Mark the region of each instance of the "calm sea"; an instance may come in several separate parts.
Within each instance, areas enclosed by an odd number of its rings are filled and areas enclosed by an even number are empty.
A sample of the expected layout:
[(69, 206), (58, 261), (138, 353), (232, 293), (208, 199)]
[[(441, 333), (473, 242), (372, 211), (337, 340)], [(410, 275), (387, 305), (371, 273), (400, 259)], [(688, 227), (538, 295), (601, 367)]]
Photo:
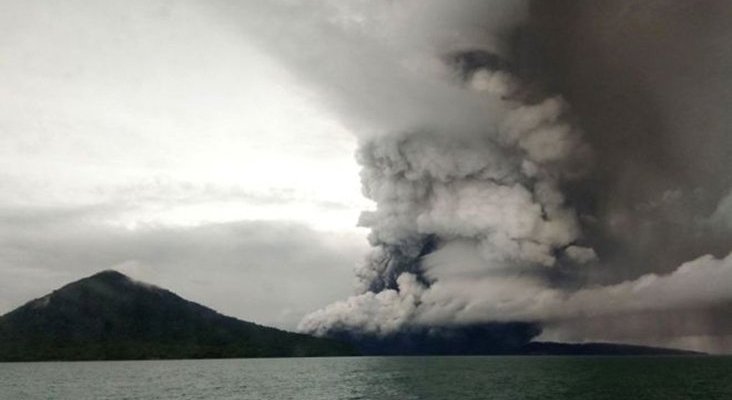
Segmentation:
[(0, 363), (0, 400), (49, 399), (57, 400), (146, 399), (224, 399), (283, 400), (372, 399), (385, 400), (434, 399), (447, 400), (470, 399), (518, 400), (523, 399), (618, 399), (623, 400), (732, 399), (732, 357), (366, 357), (356, 358), (268, 359), (50, 363)]

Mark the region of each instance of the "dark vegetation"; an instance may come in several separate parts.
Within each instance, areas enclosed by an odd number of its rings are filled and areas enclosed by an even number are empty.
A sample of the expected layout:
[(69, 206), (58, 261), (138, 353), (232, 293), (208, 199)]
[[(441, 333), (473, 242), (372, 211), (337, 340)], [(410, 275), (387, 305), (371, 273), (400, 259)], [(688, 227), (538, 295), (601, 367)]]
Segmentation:
[(32, 301), (0, 318), (0, 361), (84, 360), (164, 359), (317, 356), (340, 356), (357, 354), (353, 347), (338, 341), (287, 332), (222, 315), (211, 309), (186, 300), (169, 291), (132, 280), (123, 274), (113, 271), (105, 271), (65, 286), (44, 297)]

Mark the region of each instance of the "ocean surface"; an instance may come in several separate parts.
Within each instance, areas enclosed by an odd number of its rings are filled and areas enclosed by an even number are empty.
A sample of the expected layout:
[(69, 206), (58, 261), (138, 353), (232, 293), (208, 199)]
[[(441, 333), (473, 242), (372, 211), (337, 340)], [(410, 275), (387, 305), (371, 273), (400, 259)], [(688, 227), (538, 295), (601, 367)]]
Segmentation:
[(514, 400), (527, 399), (618, 399), (623, 400), (732, 399), (732, 357), (365, 357), (359, 358), (261, 359), (160, 361), (0, 363), (0, 400), (50, 399), (57, 400), (147, 399), (224, 399), (281, 400), (374, 399), (383, 400), (438, 399), (443, 400), (474, 399)]

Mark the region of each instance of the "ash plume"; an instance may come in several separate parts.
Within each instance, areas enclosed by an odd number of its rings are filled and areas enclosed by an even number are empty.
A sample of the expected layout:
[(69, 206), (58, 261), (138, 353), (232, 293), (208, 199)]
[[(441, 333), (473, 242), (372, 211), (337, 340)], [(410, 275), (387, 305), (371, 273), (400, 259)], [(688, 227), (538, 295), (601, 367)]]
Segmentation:
[[(371, 255), (357, 267), (357, 294), (305, 316), (298, 329), (319, 335), (379, 338), (438, 335), (460, 337), (456, 332), (500, 332), (527, 340), (537, 335), (555, 340), (599, 340), (678, 345), (700, 350), (729, 351), (730, 325), (705, 323), (716, 318), (729, 318), (732, 282), (730, 227), (732, 218), (729, 171), (732, 158), (724, 108), (732, 86), (732, 52), (720, 50), (713, 59), (708, 52), (724, 47), (732, 5), (715, 0), (696, 7), (681, 1), (511, 1), (405, 1), (305, 2), (279, 1), (248, 7), (247, 31), (313, 89), (316, 99), (337, 113), (341, 121), (358, 136), (363, 194), (374, 201), (375, 209), (363, 212), (359, 224), (370, 229)], [(650, 313), (664, 316), (659, 324), (637, 322)], [(680, 323), (686, 317), (698, 324)], [(517, 329), (499, 329), (502, 323)]]
[[(479, 130), (460, 123), (449, 126), (426, 123), (398, 132), (361, 137), (357, 158), (362, 167), (361, 178), (365, 196), (375, 201), (377, 209), (362, 213), (360, 225), (371, 229), (369, 240), (374, 250), (357, 272), (362, 293), (307, 316), (300, 325), (300, 330), (328, 336), (338, 330), (353, 330), (364, 333), (387, 335), (422, 325), (432, 326), (453, 325), (460, 322), (454, 313), (437, 315), (424, 299), (466, 280), (493, 277), (497, 283), (521, 275), (535, 275), (538, 282), (547, 269), (573, 269), (596, 260), (595, 251), (585, 246), (576, 212), (566, 202), (561, 187), (567, 182), (580, 179), (591, 169), (592, 150), (582, 139), (582, 132), (562, 96), (537, 93), (511, 72), (511, 62), (497, 52), (498, 46), (446, 51), (432, 55), (450, 72), (433, 78), (444, 80), (463, 97), (458, 105), (474, 100), (479, 107), (468, 108), (477, 114), (467, 120), (485, 119)], [(485, 26), (484, 37), (496, 36), (489, 43), (495, 45), (503, 32), (492, 32)], [(471, 323), (491, 322), (492, 316)]]

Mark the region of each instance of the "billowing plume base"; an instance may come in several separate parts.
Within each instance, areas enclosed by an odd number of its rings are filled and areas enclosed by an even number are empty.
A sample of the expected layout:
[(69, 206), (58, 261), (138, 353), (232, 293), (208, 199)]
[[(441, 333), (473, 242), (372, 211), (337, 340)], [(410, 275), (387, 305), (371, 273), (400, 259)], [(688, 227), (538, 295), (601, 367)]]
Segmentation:
[[(471, 51), (452, 53), (446, 60), (456, 72), (455, 85), (462, 85), (467, 97), (478, 94), (493, 122), (480, 132), (464, 131), (445, 132), (426, 129), (369, 138), (361, 141), (357, 159), (363, 168), (361, 174), (364, 194), (376, 202), (377, 209), (362, 213), (360, 224), (371, 229), (369, 238), (374, 250), (357, 272), (363, 293), (307, 316), (300, 325), (300, 330), (321, 335), (339, 335), (350, 330), (364, 334), (396, 338), (405, 330), (430, 332), (436, 326), (453, 326), (454, 332), (460, 332), (458, 325), (465, 323), (454, 318), (467, 304), (453, 304), (453, 313), (433, 313), (425, 299), (432, 297), (434, 288), (448, 302), (453, 284), (467, 279), (514, 276), (520, 269), (532, 274), (547, 268), (574, 267), (596, 260), (593, 249), (580, 245), (582, 238), (577, 215), (566, 203), (560, 189), (563, 182), (582, 178), (589, 164), (592, 152), (582, 141), (582, 132), (574, 123), (566, 104), (560, 97), (546, 97), (530, 103), (519, 91), (521, 82), (504, 70), (507, 66), (498, 56), (484, 51)], [(501, 301), (501, 295), (489, 294), (486, 299)]]

